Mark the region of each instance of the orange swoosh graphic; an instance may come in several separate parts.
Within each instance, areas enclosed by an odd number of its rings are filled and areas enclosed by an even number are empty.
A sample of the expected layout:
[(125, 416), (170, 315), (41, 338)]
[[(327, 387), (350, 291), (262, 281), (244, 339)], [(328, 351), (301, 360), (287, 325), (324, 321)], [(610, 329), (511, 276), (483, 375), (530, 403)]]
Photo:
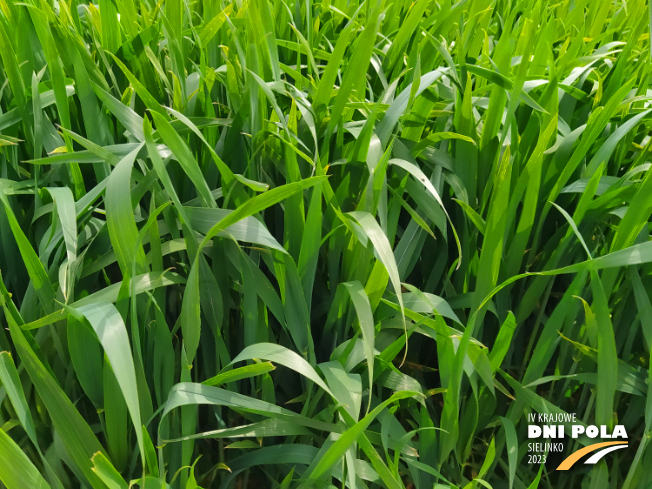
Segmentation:
[(603, 442), (587, 446), (573, 453), (568, 457), (558, 466), (556, 470), (567, 470), (571, 468), (580, 458), (587, 454), (600, 448), (609, 446), (614, 445), (618, 445), (627, 444), (627, 442)]

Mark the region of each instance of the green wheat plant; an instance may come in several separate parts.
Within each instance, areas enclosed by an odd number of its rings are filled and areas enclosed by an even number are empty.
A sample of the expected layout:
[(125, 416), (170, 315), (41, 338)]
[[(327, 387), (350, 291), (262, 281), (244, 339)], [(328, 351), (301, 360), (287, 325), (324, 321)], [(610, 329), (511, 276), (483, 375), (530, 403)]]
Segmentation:
[[(652, 339), (652, 161), (651, 10), (644, 0), (321, 0), (98, 0), (0, 0), (0, 487), (11, 489), (381, 488), (392, 489), (644, 489), (652, 487), (652, 393), (649, 386)], [(580, 425), (624, 426), (629, 446), (594, 464), (557, 472), (561, 459), (596, 439), (568, 439), (563, 453), (548, 453), (546, 463), (529, 462), (528, 415), (574, 413)]]

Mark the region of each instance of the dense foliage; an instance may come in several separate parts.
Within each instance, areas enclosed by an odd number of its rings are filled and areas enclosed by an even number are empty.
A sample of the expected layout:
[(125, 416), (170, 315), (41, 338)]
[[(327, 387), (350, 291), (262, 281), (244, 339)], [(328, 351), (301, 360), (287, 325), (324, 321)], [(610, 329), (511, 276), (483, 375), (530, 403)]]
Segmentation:
[[(197, 0), (99, 0), (99, 5), (71, 0), (0, 0), (0, 361), (0, 480), (8, 489), (256, 487), (441, 488), (648, 488), (652, 482), (652, 396), (648, 387), (652, 330), (652, 248), (649, 221), (652, 212), (650, 15), (645, 1), (539, 0), (347, 0)], [(528, 462), (527, 413), (575, 413), (580, 423), (626, 427), (630, 445), (595, 464), (554, 471), (564, 457), (593, 439), (571, 440), (543, 465)]]

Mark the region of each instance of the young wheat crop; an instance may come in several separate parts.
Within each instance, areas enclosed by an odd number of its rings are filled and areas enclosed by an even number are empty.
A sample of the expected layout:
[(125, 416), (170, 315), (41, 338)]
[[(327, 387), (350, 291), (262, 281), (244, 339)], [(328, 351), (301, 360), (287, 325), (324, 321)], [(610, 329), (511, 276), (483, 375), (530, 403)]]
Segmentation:
[[(652, 335), (652, 170), (651, 11), (644, 0), (415, 0), (159, 0), (24, 0), (0, 0), (0, 486), (10, 489), (380, 488), (423, 489), (652, 488), (652, 393), (649, 388)], [(565, 456), (602, 438), (565, 438), (563, 450), (533, 454), (529, 439), (528, 426), (537, 414), (576, 415), (576, 424), (626, 429), (628, 446), (591, 465), (580, 463), (565, 471), (556, 470)]]

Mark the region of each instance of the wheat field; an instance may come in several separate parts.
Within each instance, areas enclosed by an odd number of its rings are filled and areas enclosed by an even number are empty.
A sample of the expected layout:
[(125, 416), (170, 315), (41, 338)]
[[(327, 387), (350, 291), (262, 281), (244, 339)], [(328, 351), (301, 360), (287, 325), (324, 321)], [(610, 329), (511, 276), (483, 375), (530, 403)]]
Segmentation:
[[(304, 0), (0, 0), (0, 487), (11, 489), (381, 488), (392, 489), (649, 489), (652, 485), (652, 395), (649, 388), (652, 335), (652, 165), (651, 10), (645, 0)], [(531, 462), (527, 416), (575, 414), (580, 425), (624, 426), (629, 445), (594, 464), (556, 471), (564, 457), (597, 439), (568, 439), (563, 451)]]

